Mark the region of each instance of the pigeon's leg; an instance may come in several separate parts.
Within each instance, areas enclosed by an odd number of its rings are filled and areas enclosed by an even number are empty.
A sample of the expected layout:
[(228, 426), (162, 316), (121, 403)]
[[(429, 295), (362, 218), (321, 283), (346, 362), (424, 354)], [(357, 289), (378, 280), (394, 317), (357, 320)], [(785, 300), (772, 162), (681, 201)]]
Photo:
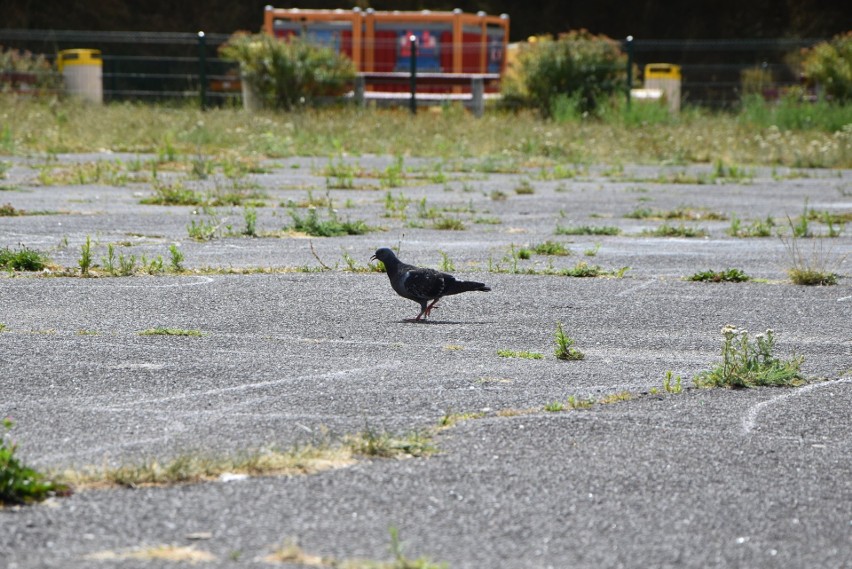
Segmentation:
[(432, 301), (432, 303), (425, 307), (425, 316), (429, 316), (431, 314), (431, 310), (433, 309), (440, 298), (436, 298), (436, 299)]

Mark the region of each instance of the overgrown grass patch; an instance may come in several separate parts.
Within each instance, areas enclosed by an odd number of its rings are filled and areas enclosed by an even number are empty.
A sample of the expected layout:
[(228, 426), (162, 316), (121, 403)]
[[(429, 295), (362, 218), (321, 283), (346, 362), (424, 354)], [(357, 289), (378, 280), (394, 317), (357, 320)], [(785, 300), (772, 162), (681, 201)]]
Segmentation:
[(642, 231), (642, 235), (657, 237), (678, 237), (689, 238), (706, 237), (708, 234), (706, 230), (702, 228), (698, 228), (687, 226), (682, 223), (676, 226), (664, 223), (654, 229), (647, 229)]
[(307, 215), (303, 216), (298, 214), (295, 210), (290, 210), (290, 215), (293, 220), (292, 230), (313, 236), (328, 237), (347, 235), (359, 235), (367, 233), (373, 230), (362, 220), (340, 220), (333, 208), (328, 208), (328, 216), (324, 219), (320, 218), (317, 208), (309, 208)]

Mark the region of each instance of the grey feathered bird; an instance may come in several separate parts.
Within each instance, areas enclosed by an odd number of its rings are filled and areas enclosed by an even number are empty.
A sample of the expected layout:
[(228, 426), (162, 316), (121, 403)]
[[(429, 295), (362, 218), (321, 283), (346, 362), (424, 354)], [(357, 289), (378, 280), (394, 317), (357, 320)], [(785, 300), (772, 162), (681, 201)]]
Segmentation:
[(449, 274), (428, 268), (422, 268), (407, 264), (399, 260), (390, 248), (379, 248), (370, 259), (381, 261), (384, 265), (394, 291), (401, 296), (412, 300), (420, 304), (422, 310), (413, 320), (418, 321), (429, 316), (431, 311), (440, 298), (469, 291), (490, 291), (491, 289), (483, 283), (470, 281), (461, 281)]

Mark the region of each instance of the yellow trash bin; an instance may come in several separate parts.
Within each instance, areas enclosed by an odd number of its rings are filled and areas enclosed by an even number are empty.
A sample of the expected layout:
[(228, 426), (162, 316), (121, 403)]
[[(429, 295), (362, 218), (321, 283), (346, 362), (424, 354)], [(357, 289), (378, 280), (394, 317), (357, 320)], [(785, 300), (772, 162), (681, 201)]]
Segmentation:
[(644, 88), (647, 90), (658, 89), (662, 92), (668, 104), (669, 110), (673, 113), (679, 112), (681, 101), (681, 68), (679, 65), (664, 63), (654, 63), (645, 65), (644, 72)]
[(67, 90), (70, 94), (99, 104), (103, 102), (102, 61), (100, 50), (92, 49), (70, 49), (59, 51), (57, 59), (57, 66), (59, 71), (63, 76)]

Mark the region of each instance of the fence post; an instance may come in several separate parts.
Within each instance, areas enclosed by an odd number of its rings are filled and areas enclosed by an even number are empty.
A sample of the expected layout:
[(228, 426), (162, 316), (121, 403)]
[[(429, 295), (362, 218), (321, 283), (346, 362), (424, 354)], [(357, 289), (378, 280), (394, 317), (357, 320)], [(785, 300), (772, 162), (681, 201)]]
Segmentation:
[(199, 84), (200, 106), (202, 111), (206, 110), (207, 105), (206, 96), (207, 79), (206, 76), (206, 40), (204, 31), (199, 31), (198, 34), (199, 58), (199, 77), (200, 86)]
[(627, 85), (626, 102), (627, 108), (629, 111), (631, 104), (631, 94), (633, 75), (632, 71), (633, 63), (633, 36), (629, 34), (626, 38), (627, 64)]
[(365, 95), (366, 87), (365, 85), (366, 81), (363, 75), (359, 75), (355, 77), (354, 92), (354, 99), (357, 107), (364, 107), (366, 103), (366, 99)]
[(484, 79), (481, 77), (474, 77), (471, 83), (472, 107), (473, 115), (477, 118), (483, 117), (484, 111)]
[(416, 35), (412, 33), (409, 37), (410, 47), (410, 108), (411, 114), (416, 114), (416, 67), (416, 53), (417, 49), (416, 42)]

